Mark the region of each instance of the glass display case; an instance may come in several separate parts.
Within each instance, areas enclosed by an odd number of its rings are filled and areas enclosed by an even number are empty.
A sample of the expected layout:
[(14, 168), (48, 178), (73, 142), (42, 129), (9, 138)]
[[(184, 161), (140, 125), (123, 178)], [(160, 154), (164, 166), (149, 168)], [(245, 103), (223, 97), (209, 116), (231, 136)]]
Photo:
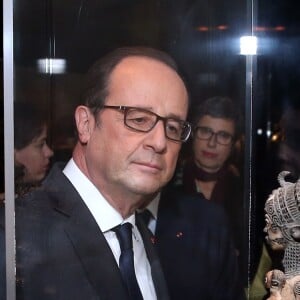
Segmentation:
[[(16, 191), (14, 183), (16, 177), (14, 149), (14, 107), (18, 103), (27, 103), (46, 112), (45, 116), (48, 126), (47, 142), (52, 154), (48, 154), (51, 165), (59, 161), (67, 162), (71, 156), (76, 137), (74, 123), (74, 109), (79, 103), (83, 76), (93, 62), (115, 48), (125, 46), (147, 46), (160, 49), (170, 54), (178, 64), (189, 91), (191, 111), (208, 98), (218, 96), (231, 98), (242, 116), (242, 134), (233, 147), (231, 161), (239, 175), (242, 191), (240, 214), (242, 218), (239, 229), (242, 233), (239, 241), (242, 246), (243, 254), (240, 264), (245, 289), (248, 299), (261, 299), (267, 292), (263, 285), (263, 275), (258, 274), (263, 251), (267, 253), (268, 259), (273, 263), (270, 268), (280, 264), (280, 257), (265, 245), (264, 231), (264, 204), (268, 196), (278, 184), (277, 175), (282, 170), (290, 171), (291, 181), (299, 177), (300, 168), (299, 151), (300, 123), (298, 118), (300, 114), (299, 63), (300, 28), (299, 3), (294, 0), (263, 1), (253, 0), (208, 1), (172, 0), (138, 1), (134, 0), (92, 1), (31, 0), (23, 1), (3, 0), (4, 43), (3, 66), (4, 97), (2, 102), (4, 114), (1, 118), (3, 125), (2, 138), (6, 145), (1, 148), (2, 170), (1, 188), (5, 194), (5, 204), (0, 204), (5, 211), (7, 300), (15, 298), (14, 240), (14, 202)], [(183, 146), (179, 159), (186, 159), (190, 154), (188, 144)]]

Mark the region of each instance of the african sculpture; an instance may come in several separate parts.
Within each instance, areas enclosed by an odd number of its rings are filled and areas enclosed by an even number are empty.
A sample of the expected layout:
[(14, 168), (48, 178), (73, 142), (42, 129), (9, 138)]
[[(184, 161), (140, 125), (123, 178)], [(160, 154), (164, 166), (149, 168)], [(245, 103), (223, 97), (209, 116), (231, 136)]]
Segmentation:
[(284, 256), (282, 262), (283, 266), (283, 270), (276, 270), (269, 271), (266, 275), (266, 287), (270, 289), (270, 295), (269, 300), (300, 300), (300, 209), (300, 179), (295, 183), (285, 181), (285, 177), (290, 173), (286, 171), (282, 171), (278, 176), (280, 187), (272, 191), (265, 204), (265, 217), (266, 225), (264, 230), (267, 234), (266, 239), (270, 246), (274, 250), (284, 250)]

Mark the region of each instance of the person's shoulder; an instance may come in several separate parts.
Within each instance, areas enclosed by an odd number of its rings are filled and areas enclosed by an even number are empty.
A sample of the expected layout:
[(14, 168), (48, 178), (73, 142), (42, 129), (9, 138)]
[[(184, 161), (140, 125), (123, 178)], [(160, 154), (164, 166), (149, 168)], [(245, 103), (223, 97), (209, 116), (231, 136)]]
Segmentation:
[(41, 185), (30, 191), (24, 195), (20, 196), (16, 198), (16, 210), (21, 210), (30, 208), (33, 209), (39, 209), (46, 208), (50, 205), (52, 205), (52, 203), (56, 197), (56, 195), (61, 195), (65, 192), (63, 188), (65, 184), (66, 180), (62, 171), (65, 164), (63, 163), (55, 163), (44, 180)]
[(181, 188), (171, 187), (167, 187), (163, 192), (161, 196), (161, 201), (160, 205), (163, 209), (176, 211), (176, 212), (186, 216), (189, 218), (198, 220), (198, 222), (202, 222), (202, 220), (213, 219), (217, 222), (227, 222), (227, 218), (223, 208), (215, 203), (210, 201), (206, 200), (202, 194), (198, 194), (192, 195), (187, 193)]
[(231, 164), (229, 164), (226, 170), (225, 179), (226, 177), (227, 181), (234, 183), (241, 183), (242, 181), (242, 177), (240, 171), (235, 165)]
[(63, 179), (61, 178), (65, 178), (65, 175), (63, 174), (63, 170), (66, 164), (65, 162), (56, 162), (52, 167), (43, 182), (43, 185), (48, 184), (48, 185), (53, 182), (59, 182)]

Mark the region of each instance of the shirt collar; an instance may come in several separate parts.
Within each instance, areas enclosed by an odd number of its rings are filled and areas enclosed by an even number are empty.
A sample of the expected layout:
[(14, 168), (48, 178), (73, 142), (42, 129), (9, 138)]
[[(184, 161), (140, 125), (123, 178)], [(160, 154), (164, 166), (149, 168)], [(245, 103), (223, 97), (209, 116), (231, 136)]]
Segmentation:
[(105, 232), (113, 228), (118, 225), (126, 222), (130, 222), (134, 227), (135, 223), (135, 216), (134, 214), (124, 220), (119, 212), (114, 208), (110, 204), (96, 187), (85, 175), (78, 167), (72, 157), (64, 168), (63, 172), (70, 181), (79, 194), (86, 205), (90, 211), (96, 221), (102, 232)]
[(160, 193), (158, 193), (158, 195), (150, 202), (146, 208), (147, 209), (151, 212), (154, 219), (157, 220), (158, 208), (160, 197)]

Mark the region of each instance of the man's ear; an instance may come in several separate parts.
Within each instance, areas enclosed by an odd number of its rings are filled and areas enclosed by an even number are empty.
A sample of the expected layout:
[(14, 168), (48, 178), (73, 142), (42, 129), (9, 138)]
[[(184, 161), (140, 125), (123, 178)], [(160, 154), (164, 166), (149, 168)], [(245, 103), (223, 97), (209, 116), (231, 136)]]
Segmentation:
[(78, 135), (80, 142), (86, 144), (89, 140), (92, 130), (94, 126), (94, 117), (92, 113), (90, 111), (88, 107), (81, 105), (76, 108), (75, 114), (75, 118)]

